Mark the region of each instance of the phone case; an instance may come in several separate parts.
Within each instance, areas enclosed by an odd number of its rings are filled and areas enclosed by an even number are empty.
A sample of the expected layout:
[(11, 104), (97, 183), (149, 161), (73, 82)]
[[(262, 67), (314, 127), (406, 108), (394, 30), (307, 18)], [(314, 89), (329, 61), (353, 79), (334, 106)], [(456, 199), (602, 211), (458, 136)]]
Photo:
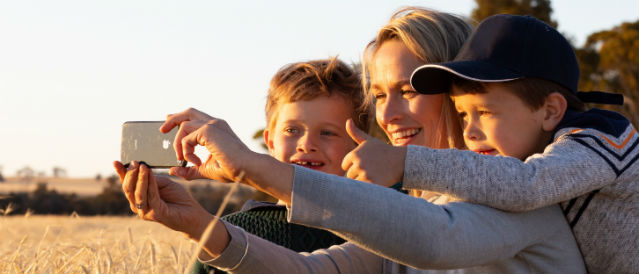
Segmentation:
[(121, 162), (126, 165), (130, 164), (133, 160), (143, 163), (152, 168), (168, 168), (176, 166), (186, 166), (186, 161), (178, 161), (173, 145), (174, 139), (177, 132), (177, 127), (165, 135), (158, 130), (165, 121), (128, 121), (123, 124), (122, 129), (121, 156)]

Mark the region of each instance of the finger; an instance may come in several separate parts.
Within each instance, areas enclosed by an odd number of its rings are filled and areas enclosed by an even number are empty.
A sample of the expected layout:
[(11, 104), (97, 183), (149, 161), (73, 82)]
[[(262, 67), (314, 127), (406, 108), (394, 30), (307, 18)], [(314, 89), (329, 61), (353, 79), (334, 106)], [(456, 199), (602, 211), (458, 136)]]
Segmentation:
[(184, 159), (192, 163), (197, 166), (201, 165), (202, 163), (198, 156), (194, 153), (196, 145), (205, 145), (200, 143), (199, 136), (200, 131), (202, 131), (204, 127), (203, 127), (191, 133), (186, 136), (181, 140), (182, 146), (182, 151)]
[(129, 167), (129, 169), (126, 174), (122, 186), (123, 190), (126, 197), (130, 205), (132, 212), (137, 213), (137, 209), (135, 205), (135, 199), (134, 195), (135, 185), (137, 181), (138, 173), (138, 167), (137, 169), (138, 163), (134, 160)]
[(153, 211), (157, 213), (159, 208), (161, 208), (162, 201), (160, 197), (158, 183), (153, 173), (154, 172), (150, 172), (148, 178), (149, 185), (148, 186), (148, 209)]
[(207, 122), (199, 120), (197, 121), (186, 121), (181, 124), (180, 125), (175, 137), (173, 145), (177, 156), (178, 160), (184, 160), (181, 140), (186, 136), (199, 128)]
[(160, 132), (166, 133), (175, 127), (179, 125), (185, 121), (194, 120), (209, 120), (214, 118), (209, 115), (194, 108), (190, 108), (180, 113), (167, 115), (166, 121), (164, 123), (160, 128)]
[(124, 181), (124, 178), (126, 174), (126, 169), (122, 163), (118, 161), (114, 161), (113, 164), (114, 169), (115, 167), (116, 172), (118, 175), (121, 183), (125, 182)]
[(188, 114), (185, 113), (189, 110), (184, 111), (179, 113), (167, 115), (165, 122), (161, 125), (160, 130), (163, 133), (167, 133), (173, 129), (174, 128), (178, 126), (184, 121), (188, 120)]
[(357, 179), (361, 172), (356, 168), (352, 167), (346, 171), (346, 177), (349, 178), (353, 179)]
[(189, 133), (184, 132), (186, 131), (184, 127), (180, 127), (175, 137), (173, 144), (176, 155), (178, 160), (183, 161), (184, 159), (181, 140)]
[(190, 167), (172, 167), (169, 171), (169, 175), (177, 176), (183, 178), (187, 180), (201, 179), (205, 179), (207, 178), (200, 173), (198, 168), (194, 166)]
[(353, 156), (353, 151), (350, 151), (343, 159), (341, 165), (342, 170), (347, 171), (350, 169), (353, 164), (352, 158)]
[(348, 119), (346, 123), (346, 130), (349, 135), (356, 143), (360, 144), (365, 141), (372, 137), (370, 136), (356, 126), (352, 120), (353, 119)]
[(354, 177), (355, 180), (368, 183), (371, 183), (369, 179), (365, 174), (361, 173), (357, 175), (355, 179)]
[(138, 210), (138, 215), (143, 216), (145, 211), (148, 209), (147, 200), (148, 182), (148, 178), (150, 170), (145, 164), (141, 164), (139, 170), (137, 185), (135, 189), (135, 197), (136, 207)]

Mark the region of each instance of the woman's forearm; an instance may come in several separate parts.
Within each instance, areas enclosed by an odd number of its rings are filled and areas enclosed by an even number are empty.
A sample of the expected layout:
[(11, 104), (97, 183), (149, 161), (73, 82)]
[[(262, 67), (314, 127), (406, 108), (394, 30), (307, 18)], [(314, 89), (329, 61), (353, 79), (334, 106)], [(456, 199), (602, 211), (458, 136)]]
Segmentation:
[(244, 165), (244, 169), (245, 175), (243, 179), (243, 183), (250, 185), (290, 205), (294, 174), (294, 167), (290, 164), (281, 162), (269, 155), (254, 153), (256, 155)]

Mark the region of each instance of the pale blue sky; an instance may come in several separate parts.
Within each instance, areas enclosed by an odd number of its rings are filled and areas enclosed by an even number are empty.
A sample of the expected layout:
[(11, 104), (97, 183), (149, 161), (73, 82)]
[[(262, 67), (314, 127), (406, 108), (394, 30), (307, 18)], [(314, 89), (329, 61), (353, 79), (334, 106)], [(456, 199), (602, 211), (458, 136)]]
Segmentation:
[[(194, 107), (228, 120), (234, 130), (251, 148), (259, 150), (257, 142), (251, 140), (252, 133), (264, 125), (263, 107), (268, 82), (277, 69), (287, 63), (336, 55), (348, 62), (358, 62), (365, 45), (396, 9), (404, 5), (418, 5), (468, 16), (476, 3), (472, 0), (448, 1), (256, 1), (252, 4), (245, 1), (98, 1), (70, 0), (48, 1), (21, 1), (0, 1), (0, 163), (6, 176), (13, 176), (16, 170), (26, 165), (50, 175), (53, 165), (66, 168), (70, 176), (80, 177), (112, 174), (111, 161), (118, 159), (122, 122), (129, 120), (163, 120), (166, 114)], [(581, 45), (588, 34), (639, 18), (639, 8), (636, 0), (589, 1), (555, 0), (553, 17), (559, 22), (559, 30)]]

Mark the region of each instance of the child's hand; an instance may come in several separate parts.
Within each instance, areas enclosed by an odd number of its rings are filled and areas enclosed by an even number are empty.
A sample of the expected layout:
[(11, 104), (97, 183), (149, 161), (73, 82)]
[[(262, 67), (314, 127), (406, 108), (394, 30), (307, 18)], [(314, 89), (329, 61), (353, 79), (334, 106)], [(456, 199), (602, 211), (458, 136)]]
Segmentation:
[(346, 130), (353, 140), (358, 143), (358, 147), (346, 155), (342, 162), (342, 167), (346, 172), (346, 176), (352, 179), (369, 182), (387, 187), (391, 186), (403, 179), (404, 163), (406, 155), (406, 147), (394, 147), (384, 143), (380, 140), (368, 135), (356, 127), (350, 118), (346, 124)]

